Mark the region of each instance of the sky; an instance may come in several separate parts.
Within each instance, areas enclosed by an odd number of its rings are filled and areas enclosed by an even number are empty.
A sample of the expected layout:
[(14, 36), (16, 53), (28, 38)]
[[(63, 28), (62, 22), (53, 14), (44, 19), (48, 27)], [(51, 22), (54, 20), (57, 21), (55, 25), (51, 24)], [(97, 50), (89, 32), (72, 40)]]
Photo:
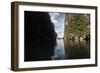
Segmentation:
[(57, 34), (57, 38), (63, 38), (64, 36), (64, 13), (62, 13), (58, 12), (60, 13), (56, 12), (58, 13), (51, 12), (53, 13), (49, 13), (51, 20), (55, 27), (55, 30)]

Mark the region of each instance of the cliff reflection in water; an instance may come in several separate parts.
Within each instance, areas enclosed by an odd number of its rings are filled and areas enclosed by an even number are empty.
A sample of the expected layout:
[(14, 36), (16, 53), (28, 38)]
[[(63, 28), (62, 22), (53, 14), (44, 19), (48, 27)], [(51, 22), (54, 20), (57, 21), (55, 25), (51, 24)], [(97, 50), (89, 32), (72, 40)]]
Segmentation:
[(58, 44), (55, 48), (55, 52), (53, 58), (54, 59), (58, 60), (61, 59), (59, 60), (64, 59), (85, 59), (83, 58), (87, 59), (85, 58), (90, 58), (90, 42), (88, 41), (83, 40), (81, 41), (76, 41), (68, 40), (64, 41), (63, 39), (57, 39), (57, 44)]
[(86, 58), (90, 58), (90, 42), (88, 41), (83, 40), (81, 41), (76, 41), (68, 40), (66, 41), (65, 42), (65, 46), (66, 58), (69, 59), (79, 59)]

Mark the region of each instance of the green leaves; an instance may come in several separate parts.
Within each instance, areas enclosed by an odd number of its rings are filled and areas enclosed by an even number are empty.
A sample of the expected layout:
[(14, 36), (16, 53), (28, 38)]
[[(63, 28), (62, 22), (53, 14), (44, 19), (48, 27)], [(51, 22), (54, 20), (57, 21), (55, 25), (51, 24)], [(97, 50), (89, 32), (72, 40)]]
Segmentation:
[(88, 14), (76, 14), (66, 13), (65, 16), (65, 21), (67, 24), (65, 27), (65, 36), (69, 36), (69, 37), (73, 35), (77, 37), (83, 37), (87, 34), (89, 34), (90, 30), (89, 26), (90, 28), (90, 15)]

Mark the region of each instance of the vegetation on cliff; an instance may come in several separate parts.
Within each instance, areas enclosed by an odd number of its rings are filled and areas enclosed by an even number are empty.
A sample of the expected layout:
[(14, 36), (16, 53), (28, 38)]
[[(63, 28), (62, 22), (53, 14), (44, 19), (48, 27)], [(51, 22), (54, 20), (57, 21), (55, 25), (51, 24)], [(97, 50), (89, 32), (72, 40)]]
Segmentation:
[(66, 13), (65, 16), (65, 38), (70, 39), (89, 39), (90, 37), (90, 15), (88, 14), (77, 14), (73, 13), (75, 14), (71, 13)]

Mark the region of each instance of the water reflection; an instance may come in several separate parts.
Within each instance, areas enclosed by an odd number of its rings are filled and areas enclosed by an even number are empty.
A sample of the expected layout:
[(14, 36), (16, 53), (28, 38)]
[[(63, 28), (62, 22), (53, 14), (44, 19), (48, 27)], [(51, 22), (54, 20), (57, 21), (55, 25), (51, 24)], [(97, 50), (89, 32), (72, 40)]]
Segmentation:
[(90, 42), (88, 41), (83, 40), (81, 41), (76, 41), (68, 40), (64, 41), (63, 39), (57, 39), (57, 46), (55, 48), (54, 56), (52, 56), (52, 59), (58, 60), (65, 59), (81, 59), (86, 58), (84, 59), (89, 58), (90, 58)]
[(57, 44), (54, 51), (54, 56), (52, 56), (52, 59), (60, 60), (58, 59), (62, 60), (60, 59), (65, 59), (65, 53), (64, 44), (64, 40), (62, 39), (57, 39), (56, 42), (57, 40)]
[(88, 41), (83, 40), (81, 41), (74, 41), (68, 40), (66, 41), (65, 42), (65, 46), (66, 58), (69, 59), (79, 59), (86, 58), (90, 58), (90, 42)]

